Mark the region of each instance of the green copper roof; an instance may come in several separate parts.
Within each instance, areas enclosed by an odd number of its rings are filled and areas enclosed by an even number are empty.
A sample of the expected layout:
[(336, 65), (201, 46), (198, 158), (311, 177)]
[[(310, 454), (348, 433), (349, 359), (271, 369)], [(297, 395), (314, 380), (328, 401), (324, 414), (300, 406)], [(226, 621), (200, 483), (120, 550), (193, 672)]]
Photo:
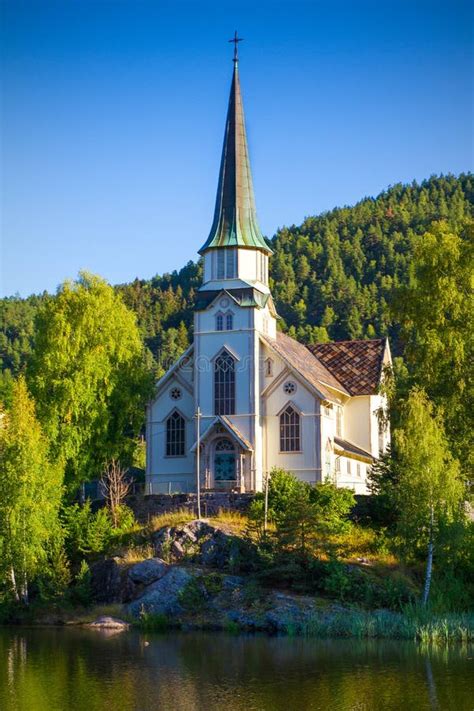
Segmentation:
[(238, 62), (234, 60), (234, 69), (227, 116), (214, 218), (208, 239), (198, 252), (202, 253), (211, 248), (236, 246), (263, 250), (268, 253), (272, 253), (261, 232), (257, 218), (245, 127), (244, 116), (238, 69)]

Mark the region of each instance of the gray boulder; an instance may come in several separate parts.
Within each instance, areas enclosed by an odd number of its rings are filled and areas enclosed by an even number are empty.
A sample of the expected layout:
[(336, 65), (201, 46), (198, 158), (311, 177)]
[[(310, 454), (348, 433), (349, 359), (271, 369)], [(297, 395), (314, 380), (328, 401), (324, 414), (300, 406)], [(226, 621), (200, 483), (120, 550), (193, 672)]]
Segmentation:
[(120, 619), (109, 616), (101, 616), (90, 623), (88, 623), (84, 626), (94, 629), (101, 629), (111, 630), (124, 631), (130, 628), (130, 624)]
[(142, 585), (148, 585), (163, 577), (168, 571), (169, 566), (166, 562), (159, 558), (151, 558), (142, 561), (134, 565), (129, 569), (128, 576), (135, 584)]
[(139, 617), (142, 610), (148, 613), (170, 616), (180, 614), (183, 610), (179, 600), (179, 595), (186, 585), (192, 579), (192, 575), (182, 568), (175, 567), (169, 569), (165, 576), (148, 586), (147, 586), (142, 595), (132, 602), (127, 607), (127, 612), (134, 617)]

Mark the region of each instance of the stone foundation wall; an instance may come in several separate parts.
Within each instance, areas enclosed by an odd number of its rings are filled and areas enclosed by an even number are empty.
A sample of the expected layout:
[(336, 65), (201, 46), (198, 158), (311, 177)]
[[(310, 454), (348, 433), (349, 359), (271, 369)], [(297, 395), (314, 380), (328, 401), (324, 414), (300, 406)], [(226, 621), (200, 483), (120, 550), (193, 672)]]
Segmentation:
[[(176, 511), (180, 509), (185, 509), (197, 515), (197, 494), (158, 494), (156, 495), (135, 495), (127, 497), (127, 504), (133, 511), (138, 521), (145, 523), (150, 520), (153, 516)], [(215, 514), (221, 509), (245, 513), (254, 497), (254, 494), (248, 493), (216, 492), (202, 492), (201, 497), (201, 512), (203, 517)]]

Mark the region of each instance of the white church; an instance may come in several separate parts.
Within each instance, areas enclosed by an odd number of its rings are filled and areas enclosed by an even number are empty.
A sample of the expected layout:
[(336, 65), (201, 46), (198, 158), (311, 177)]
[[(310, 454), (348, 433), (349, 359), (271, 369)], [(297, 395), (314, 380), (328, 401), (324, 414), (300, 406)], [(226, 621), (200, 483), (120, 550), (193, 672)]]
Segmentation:
[(234, 64), (214, 217), (210, 234), (199, 251), (204, 263), (204, 275), (194, 312), (194, 342), (157, 383), (154, 398), (148, 407), (146, 432), (147, 452), (146, 493), (184, 493), (196, 491), (198, 472), (201, 490), (260, 491), (272, 467), (284, 468), (310, 484), (330, 479), (338, 485), (351, 488), (358, 494), (367, 493), (367, 470), (387, 446), (390, 432), (378, 423), (377, 410), (386, 403), (379, 390), (385, 366), (391, 362), (388, 342), (384, 339), (331, 342), (307, 346), (278, 331), (278, 317), (269, 287), (268, 262), (272, 251), (262, 235), (257, 219), (247, 142), (236, 52)]

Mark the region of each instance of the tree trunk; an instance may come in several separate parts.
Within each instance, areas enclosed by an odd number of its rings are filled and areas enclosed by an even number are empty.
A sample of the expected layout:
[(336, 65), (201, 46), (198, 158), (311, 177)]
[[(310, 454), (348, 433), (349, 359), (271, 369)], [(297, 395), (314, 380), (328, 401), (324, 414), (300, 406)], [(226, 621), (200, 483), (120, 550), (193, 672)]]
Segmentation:
[(29, 598), (28, 583), (26, 573), (25, 573), (23, 577), (23, 581), (20, 592), (22, 603), (23, 601), (24, 605), (28, 605), (29, 603)]
[(426, 570), (424, 587), (422, 601), (423, 606), (426, 606), (428, 601), (430, 589), (432, 575), (433, 553), (434, 550), (433, 533), (434, 516), (433, 507), (431, 507), (430, 525), (430, 529)]
[(16, 580), (15, 572), (13, 567), (11, 567), (10, 572), (10, 577), (12, 585), (12, 588), (15, 600), (17, 603), (20, 601), (20, 597), (18, 591)]

